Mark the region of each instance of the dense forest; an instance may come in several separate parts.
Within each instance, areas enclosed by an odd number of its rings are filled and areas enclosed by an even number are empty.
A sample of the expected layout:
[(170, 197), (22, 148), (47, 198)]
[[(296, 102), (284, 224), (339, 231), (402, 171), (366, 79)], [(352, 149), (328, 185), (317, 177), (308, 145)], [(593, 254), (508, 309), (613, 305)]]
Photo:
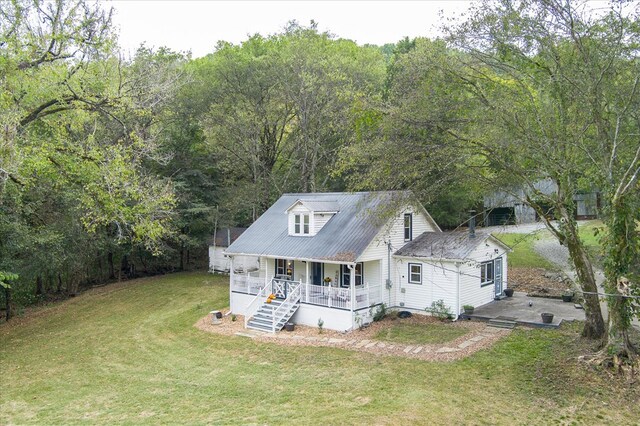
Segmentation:
[(556, 194), (531, 193), (524, 201), (545, 216), (541, 206), (553, 205), (557, 221), (547, 223), (553, 234), (568, 247), (585, 293), (587, 315), (584, 335), (604, 339), (622, 355), (632, 350), (625, 334), (637, 306), (633, 298), (611, 297), (609, 325), (596, 310), (597, 298), (590, 258), (576, 232), (574, 194), (597, 186), (603, 195), (603, 215), (608, 231), (603, 238), (609, 292), (630, 295), (640, 289), (618, 289), (619, 276), (637, 277), (640, 246), (635, 223), (639, 219), (640, 109), (640, 29), (637, 5), (617, 1), (596, 13), (578, 1), (482, 1), (464, 21), (451, 23), (442, 39), (405, 39), (383, 46), (363, 46), (293, 21), (278, 34), (252, 36), (240, 44), (212, 41), (212, 54), (194, 59), (187, 53), (141, 46), (132, 58), (122, 56), (108, 10), (83, 0), (18, 0), (0, 4), (0, 279), (4, 306), (25, 306), (41, 300), (76, 294), (81, 288), (127, 277), (204, 267), (207, 243), (216, 227), (248, 225), (284, 192), (412, 189), (440, 225), (451, 228), (464, 222), (468, 209), (481, 206), (483, 195), (497, 188), (528, 187), (543, 176), (551, 179), (559, 186)]

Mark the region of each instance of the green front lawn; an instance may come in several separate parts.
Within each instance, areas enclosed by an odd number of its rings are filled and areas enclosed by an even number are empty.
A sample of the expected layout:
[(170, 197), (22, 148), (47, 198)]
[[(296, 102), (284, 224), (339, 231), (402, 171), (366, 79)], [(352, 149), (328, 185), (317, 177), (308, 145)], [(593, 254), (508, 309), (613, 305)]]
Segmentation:
[(377, 332), (374, 338), (381, 341), (385, 341), (403, 344), (439, 344), (449, 342), (468, 333), (469, 330), (449, 324), (441, 323), (416, 324), (401, 322), (403, 320), (396, 320), (393, 324), (388, 327)]
[(192, 325), (212, 309), (228, 306), (228, 279), (199, 273), (170, 275), (104, 287), (0, 326), (0, 424), (142, 424), (295, 424), (568, 424), (573, 423), (634, 424), (640, 416), (638, 391), (575, 362), (580, 351), (576, 328), (557, 331), (518, 329), (490, 349), (481, 351), (464, 360), (448, 363), (427, 362), (408, 358), (377, 356), (362, 352), (320, 347), (291, 347), (258, 342), (242, 337), (227, 337), (200, 331)]

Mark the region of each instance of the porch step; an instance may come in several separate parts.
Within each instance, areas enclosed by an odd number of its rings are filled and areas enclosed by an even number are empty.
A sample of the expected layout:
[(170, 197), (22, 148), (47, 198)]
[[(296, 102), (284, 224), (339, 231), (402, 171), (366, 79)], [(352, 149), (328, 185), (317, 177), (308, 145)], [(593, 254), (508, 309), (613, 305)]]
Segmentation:
[(489, 319), (488, 325), (492, 327), (499, 328), (507, 329), (511, 329), (515, 328), (516, 324), (516, 322), (512, 320), (508, 319), (503, 319), (499, 317), (498, 318), (494, 318), (490, 320)]

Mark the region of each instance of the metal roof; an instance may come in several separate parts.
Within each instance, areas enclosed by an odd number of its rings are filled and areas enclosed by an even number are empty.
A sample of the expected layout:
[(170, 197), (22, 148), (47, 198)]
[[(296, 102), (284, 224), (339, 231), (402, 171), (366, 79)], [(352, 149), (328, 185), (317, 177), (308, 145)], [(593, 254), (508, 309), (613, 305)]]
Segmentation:
[(475, 238), (470, 238), (469, 231), (465, 230), (438, 232), (425, 232), (410, 242), (394, 253), (398, 256), (439, 259), (465, 260), (477, 246), (490, 238), (494, 239), (497, 243), (509, 249), (505, 244), (491, 236), (490, 231), (486, 230), (476, 229), (475, 234)]
[[(329, 200), (323, 201), (315, 199), (309, 199), (305, 197), (297, 200), (286, 210), (288, 211), (292, 208), (299, 203), (301, 204), (311, 211), (320, 213), (325, 212), (336, 212), (340, 211), (340, 206), (336, 200)], [(305, 195), (311, 195), (310, 193)]]
[[(354, 262), (374, 239), (385, 222), (377, 213), (384, 210), (383, 206), (390, 204), (396, 196), (401, 194), (393, 191), (383, 192), (336, 193), (284, 194), (237, 239), (225, 252), (229, 254), (242, 254), (283, 258), (323, 260), (341, 262)], [(288, 216), (285, 212), (298, 200), (325, 206), (335, 203), (339, 211), (313, 236), (288, 236)]]

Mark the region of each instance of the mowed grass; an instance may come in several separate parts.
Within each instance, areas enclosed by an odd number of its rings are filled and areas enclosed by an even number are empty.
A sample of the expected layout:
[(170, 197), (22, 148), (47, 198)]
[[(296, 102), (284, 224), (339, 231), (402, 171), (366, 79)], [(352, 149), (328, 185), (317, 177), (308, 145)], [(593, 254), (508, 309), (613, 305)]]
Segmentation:
[(247, 338), (208, 334), (192, 326), (212, 309), (228, 306), (228, 279), (197, 273), (185, 273), (107, 286), (0, 326), (0, 424), (167, 424), (533, 424), (568, 423), (632, 424), (640, 418), (638, 391), (575, 362), (581, 346), (575, 328), (556, 331), (518, 329), (491, 348), (458, 362), (436, 363), (329, 348), (293, 347), (255, 342)]
[(548, 270), (558, 270), (557, 266), (550, 262), (534, 250), (534, 245), (537, 240), (544, 237), (549, 238), (548, 231), (543, 230), (535, 233), (524, 234), (522, 233), (506, 233), (494, 235), (514, 250), (508, 253), (507, 258), (509, 268), (510, 267), (537, 268), (544, 268)]
[(375, 336), (376, 340), (392, 342), (404, 344), (437, 344), (449, 342), (468, 333), (468, 330), (458, 327), (454, 327), (450, 324), (441, 323), (416, 324), (397, 322), (384, 329), (380, 330)]

